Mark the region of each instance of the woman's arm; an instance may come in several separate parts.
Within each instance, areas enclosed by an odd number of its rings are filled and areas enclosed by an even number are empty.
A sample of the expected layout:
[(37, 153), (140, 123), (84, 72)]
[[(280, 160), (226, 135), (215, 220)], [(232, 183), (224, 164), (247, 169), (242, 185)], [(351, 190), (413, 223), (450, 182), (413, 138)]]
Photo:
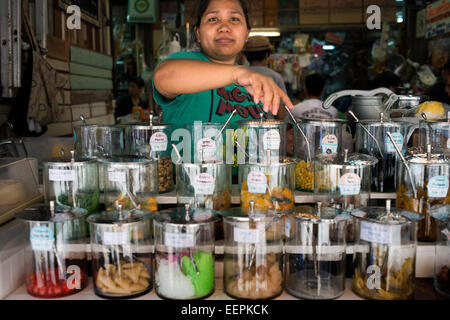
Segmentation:
[(255, 103), (263, 102), (265, 112), (271, 111), (275, 116), (277, 114), (281, 99), (289, 108), (293, 108), (292, 103), (288, 97), (275, 83), (271, 78), (253, 71), (247, 68), (240, 66), (220, 64), (190, 59), (173, 59), (162, 62), (155, 71), (154, 78), (154, 85), (160, 94), (169, 99), (173, 99), (182, 94), (191, 94), (223, 87), (234, 83), (245, 87), (249, 93), (253, 96)]

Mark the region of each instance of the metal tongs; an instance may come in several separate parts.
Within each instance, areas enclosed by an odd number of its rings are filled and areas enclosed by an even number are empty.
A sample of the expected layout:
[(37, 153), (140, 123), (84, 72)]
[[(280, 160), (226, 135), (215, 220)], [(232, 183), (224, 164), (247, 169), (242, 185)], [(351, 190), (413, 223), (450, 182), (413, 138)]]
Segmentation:
[(411, 185), (413, 189), (414, 199), (417, 199), (417, 192), (414, 180), (409, 166), (406, 160), (395, 142), (391, 134), (391, 132), (387, 132), (387, 134), (393, 145), (396, 151), (405, 167), (408, 173), (410, 179)]

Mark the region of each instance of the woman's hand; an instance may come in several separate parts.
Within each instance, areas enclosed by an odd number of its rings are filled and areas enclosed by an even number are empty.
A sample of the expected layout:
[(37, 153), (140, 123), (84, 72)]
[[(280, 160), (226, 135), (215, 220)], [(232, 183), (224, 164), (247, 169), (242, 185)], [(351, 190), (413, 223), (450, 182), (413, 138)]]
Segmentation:
[(266, 113), (270, 111), (273, 115), (277, 115), (280, 105), (280, 98), (286, 105), (289, 109), (293, 109), (293, 104), (285, 92), (269, 77), (251, 70), (245, 67), (239, 66), (233, 70), (233, 83), (238, 84), (246, 88), (246, 89), (253, 97), (254, 101), (257, 105), (260, 101), (263, 105), (263, 109)]

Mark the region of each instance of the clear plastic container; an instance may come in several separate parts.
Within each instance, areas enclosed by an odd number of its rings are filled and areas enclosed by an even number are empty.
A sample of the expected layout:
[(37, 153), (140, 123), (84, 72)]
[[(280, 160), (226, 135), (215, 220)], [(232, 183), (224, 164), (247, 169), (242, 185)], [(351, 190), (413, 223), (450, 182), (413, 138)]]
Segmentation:
[(243, 212), (249, 212), (249, 205), (250, 201), (255, 201), (255, 210), (269, 210), (273, 209), (282, 211), (294, 208), (295, 172), (295, 162), (289, 158), (285, 158), (276, 163), (251, 163), (239, 165), (239, 180), (241, 192), (241, 206)]
[(74, 127), (74, 142), (76, 154), (81, 158), (92, 159), (102, 157), (113, 157), (122, 156), (124, 153), (124, 127), (120, 125), (80, 125)]
[(285, 247), (285, 279), (287, 292), (296, 297), (307, 299), (335, 299), (342, 295), (345, 289), (346, 234), (346, 219), (338, 219), (339, 210), (332, 208), (319, 208), (313, 215), (300, 212), (288, 216), (290, 229), (293, 235), (286, 240)]
[(187, 204), (186, 207), (179, 207), (171, 211), (161, 211), (154, 223), (156, 262), (155, 277), (156, 293), (161, 297), (167, 299), (183, 300), (202, 299), (212, 294), (215, 289), (214, 224), (218, 219), (211, 209), (191, 209)]
[(43, 176), (45, 200), (47, 205), (51, 201), (55, 201), (57, 211), (66, 211), (75, 208), (82, 208), (87, 210), (89, 214), (98, 213), (99, 209), (100, 193), (99, 188), (98, 167), (96, 159), (89, 160), (75, 159), (51, 159), (43, 163)]
[(172, 191), (174, 187), (173, 178), (173, 164), (171, 158), (171, 152), (172, 148), (170, 142), (172, 130), (172, 126), (169, 124), (152, 124), (148, 125), (125, 125), (125, 154), (132, 156), (150, 157), (155, 160), (158, 160), (158, 175), (159, 193), (163, 193)]
[[(395, 192), (396, 188), (395, 182), (396, 170), (396, 164), (400, 159), (387, 133), (390, 132), (394, 140), (400, 151), (404, 154), (407, 148), (407, 136), (409, 124), (401, 121), (374, 121), (370, 120), (357, 123), (355, 148), (356, 152), (373, 156), (378, 159), (378, 163), (372, 167), (372, 177), (371, 192)], [(370, 134), (365, 130), (366, 128)]]
[(29, 244), (25, 249), (26, 288), (29, 294), (40, 298), (57, 298), (74, 294), (85, 288), (88, 283), (88, 263), (86, 249), (88, 240), (87, 236), (86, 219), (87, 211), (79, 208), (64, 212), (55, 211), (53, 201), (50, 207), (42, 204), (35, 205), (17, 213), (16, 217), (24, 222), (26, 229), (25, 233)]
[(119, 158), (100, 159), (101, 166), (99, 167), (102, 172), (101, 176), (104, 178), (104, 198), (105, 206), (107, 211), (116, 210), (116, 201), (123, 205), (123, 210), (130, 210), (134, 208), (152, 211), (157, 211), (158, 209), (156, 198), (158, 191), (158, 166), (157, 161), (135, 157), (117, 157)]
[(346, 121), (339, 119), (302, 119), (299, 124), (303, 132), (308, 140), (307, 144), (305, 138), (298, 128), (294, 124), (294, 153), (297, 160), (296, 169), (296, 188), (301, 191), (314, 192), (314, 171), (312, 165), (312, 159), (309, 159), (308, 148), (309, 143), (310, 153), (312, 158), (321, 154), (332, 154), (341, 153), (342, 149), (342, 136), (346, 125)]
[[(240, 163), (266, 163), (269, 153), (272, 163), (277, 162), (286, 157), (286, 138), (287, 122), (276, 120), (263, 120), (261, 117), (261, 120), (253, 120), (237, 121), (238, 127), (239, 125), (236, 135), (236, 139), (241, 147), (245, 150), (245, 161), (237, 161)], [(240, 160), (239, 157), (240, 152), (238, 152), (238, 160)]]
[(142, 210), (122, 211), (120, 204), (117, 210), (89, 216), (88, 221), (90, 225), (94, 290), (97, 295), (104, 298), (131, 298), (143, 295), (152, 290), (153, 276), (153, 264), (152, 213)]
[(448, 210), (448, 206), (442, 206), (443, 212), (441, 213), (436, 212), (432, 214), (437, 220), (437, 232), (438, 232), (436, 244), (435, 259), (435, 265), (434, 288), (442, 295), (447, 298), (450, 298), (450, 211)]
[[(184, 161), (188, 163), (204, 163), (225, 162), (226, 156), (226, 150), (225, 146), (226, 142), (225, 136), (226, 134), (226, 130), (221, 131), (224, 125), (223, 123), (203, 123), (199, 121), (195, 121), (193, 125), (187, 125), (184, 127), (190, 134), (190, 154), (186, 154), (187, 148), (182, 149), (184, 153), (183, 155)], [(183, 137), (184, 140), (187, 137)]]
[(431, 144), (433, 153), (440, 154), (450, 155), (450, 121), (421, 120), (419, 124), (419, 146), (425, 146)]
[[(449, 182), (450, 174), (450, 165), (449, 161), (445, 156), (438, 154), (424, 153), (426, 154), (415, 154), (407, 156), (406, 160), (411, 171), (411, 176), (415, 184), (411, 184), (411, 180), (408, 171), (402, 163), (399, 163), (397, 167), (397, 175), (398, 183), (396, 208), (416, 212), (420, 214), (425, 218), (418, 223), (418, 240), (432, 242), (436, 241), (436, 220), (431, 215), (435, 208), (441, 205), (445, 205), (450, 204)], [(413, 192), (416, 191), (416, 196)]]
[(416, 219), (420, 218), (417, 214), (390, 210), (390, 202), (387, 208), (379, 207), (364, 208), (352, 211), (352, 214), (355, 218), (356, 237), (355, 241), (354, 264), (355, 271), (352, 282), (352, 290), (360, 296), (367, 299), (384, 300), (399, 300), (410, 299), (414, 296), (415, 284), (415, 271), (417, 236), (417, 224)]
[(316, 158), (314, 166), (315, 168), (315, 197), (316, 201), (320, 201), (324, 207), (334, 207), (347, 211), (361, 207), (366, 206), (370, 197), (371, 185), (371, 166), (377, 163), (377, 159), (371, 156), (355, 153), (350, 155), (344, 149), (344, 154), (326, 155), (321, 155)]
[(216, 163), (207, 163), (203, 164), (189, 163), (181, 163), (176, 165), (177, 186), (177, 204), (188, 204), (193, 208), (202, 208), (218, 210), (225, 210), (230, 208), (231, 204), (231, 166), (222, 162)]
[(259, 214), (252, 211), (249, 216), (244, 212), (235, 212), (231, 215), (224, 217), (224, 230), (225, 234), (224, 251), (224, 271), (223, 276), (225, 293), (230, 296), (237, 299), (248, 299), (252, 300), (271, 299), (276, 297), (282, 293), (283, 287), (283, 239), (278, 232), (284, 228), (282, 216), (269, 214)]

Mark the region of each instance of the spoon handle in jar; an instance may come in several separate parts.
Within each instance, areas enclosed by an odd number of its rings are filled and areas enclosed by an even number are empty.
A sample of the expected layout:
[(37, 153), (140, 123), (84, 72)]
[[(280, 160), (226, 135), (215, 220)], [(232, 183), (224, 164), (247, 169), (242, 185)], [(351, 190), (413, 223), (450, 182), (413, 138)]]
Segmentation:
[(309, 140), (308, 139), (304, 132), (299, 125), (297, 121), (288, 107), (285, 105), (284, 107), (292, 119), (297, 128), (304, 138), (307, 145), (307, 149), (309, 161), (312, 162), (312, 158), (311, 153)]
[(231, 114), (224, 125), (219, 132), (214, 138), (214, 140), (215, 142), (217, 138), (221, 135), (223, 131), (227, 126), (228, 124), (231, 120), (237, 111), (235, 108)]
[(384, 156), (382, 150), (380, 146), (377, 138), (371, 134), (369, 130), (363, 125), (352, 111), (348, 111), (348, 112), (355, 120), (361, 127), (375, 142), (380, 153), (381, 158), (382, 157)]

